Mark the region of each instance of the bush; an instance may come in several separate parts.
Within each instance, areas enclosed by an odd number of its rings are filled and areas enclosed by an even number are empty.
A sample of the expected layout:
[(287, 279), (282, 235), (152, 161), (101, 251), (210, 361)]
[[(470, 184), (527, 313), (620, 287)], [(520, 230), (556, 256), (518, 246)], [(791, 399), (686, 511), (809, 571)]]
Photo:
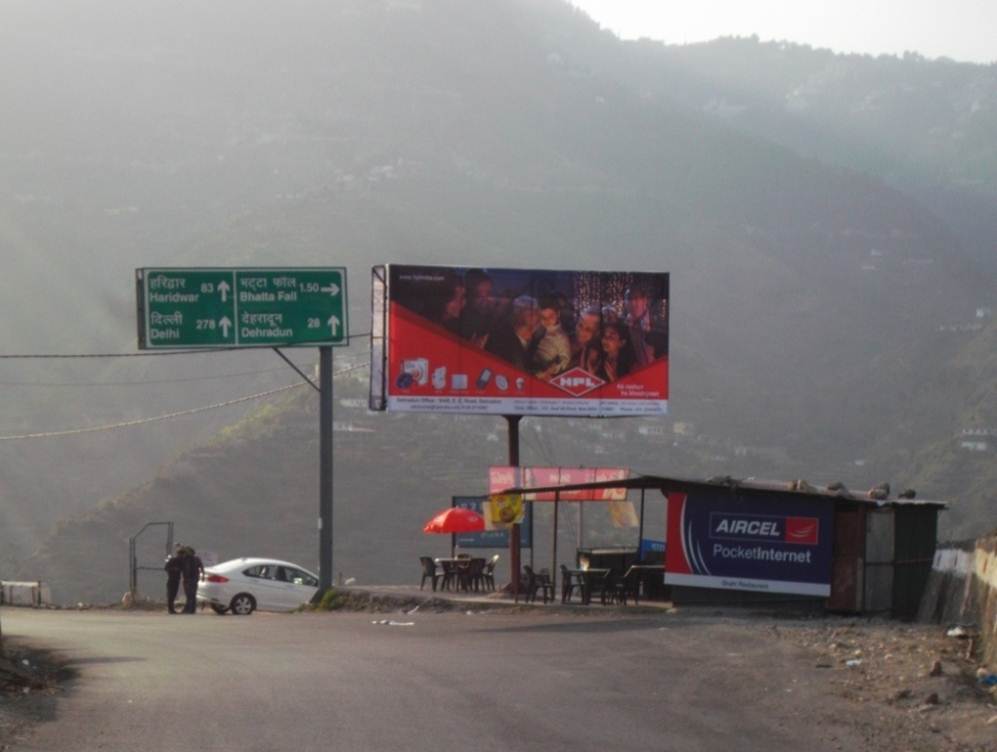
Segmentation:
[(318, 610), (332, 611), (340, 609), (347, 605), (348, 598), (346, 594), (338, 592), (334, 589), (329, 589), (323, 596), (317, 606)]

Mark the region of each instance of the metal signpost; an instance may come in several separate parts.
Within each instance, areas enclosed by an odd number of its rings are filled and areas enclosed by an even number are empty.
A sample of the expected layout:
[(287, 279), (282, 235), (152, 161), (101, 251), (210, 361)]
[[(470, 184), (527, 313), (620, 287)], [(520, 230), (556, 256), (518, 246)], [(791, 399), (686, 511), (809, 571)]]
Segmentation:
[(147, 350), (168, 349), (271, 347), (282, 356), (280, 347), (318, 347), (320, 352), (320, 417), (319, 588), (316, 594), (319, 598), (332, 587), (332, 545), (333, 451), (332, 441), (333, 373), (332, 347), (349, 345), (346, 267), (163, 268), (141, 268), (136, 271), (139, 348)]

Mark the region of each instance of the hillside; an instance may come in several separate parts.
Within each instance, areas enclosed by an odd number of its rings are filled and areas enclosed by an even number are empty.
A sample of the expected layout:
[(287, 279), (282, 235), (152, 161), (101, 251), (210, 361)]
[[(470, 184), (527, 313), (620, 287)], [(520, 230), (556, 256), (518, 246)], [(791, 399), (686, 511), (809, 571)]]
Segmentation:
[(655, 97), (675, 102), (735, 129), (790, 148), (796, 153), (873, 176), (914, 198), (946, 222), (959, 237), (966, 252), (991, 274), (997, 274), (997, 154), (992, 135), (997, 131), (997, 65), (985, 66), (927, 59), (912, 52), (901, 57), (842, 54), (784, 42), (761, 43), (755, 38), (726, 38), (703, 44), (667, 46), (649, 42), (632, 43), (626, 61), (606, 61), (605, 68)]
[[(672, 275), (672, 423), (695, 425), (688, 445), (647, 440), (630, 420), (572, 429), (551, 444), (558, 463), (591, 463), (593, 454), (648, 471), (842, 480), (855, 487), (922, 471), (910, 459), (949, 440), (971, 405), (922, 391), (960, 375), (981, 388), (995, 371), (985, 349), (938, 327), (968, 323), (994, 292), (987, 251), (904, 179), (915, 171), (929, 184), (942, 178), (908, 145), (890, 158), (909, 172), (877, 169), (860, 148), (825, 151), (824, 109), (805, 123), (775, 106), (758, 110), (782, 128), (745, 127), (690, 97), (709, 90), (706, 72), (675, 60), (690, 51), (621, 43), (560, 1), (296, 1), (280, 7), (228, 1), (178, 12), (166, 1), (138, 10), (115, 0), (71, 22), (44, 5), (16, 2), (0, 38), (0, 65), (31, 74), (0, 81), (0, 94), (25, 105), (0, 124), (0, 236), (14, 261), (0, 288), (14, 313), (4, 351), (133, 351), (132, 269), (140, 265), (345, 264), (350, 268), (352, 321), (366, 331), (369, 267), (381, 261), (666, 270)], [(246, 405), (144, 428), (68, 439), (0, 443), (1, 547), (25, 574), (78, 572), (78, 547), (100, 541), (101, 580), (79, 585), (85, 593), (119, 591), (122, 538), (165, 510), (227, 551), (273, 547), (306, 563), (314, 525), (310, 501), (298, 521), (224, 531), (212, 519), (273, 519), (272, 506), (283, 494), (311, 500), (311, 450), (295, 461), (287, 454), (313, 434), (308, 404), (289, 401), (244, 425), (253, 441), (221, 428), (247, 414)], [(2, 362), (16, 397), (0, 403), (5, 434), (118, 421), (215, 402), (291, 382), (296, 378), (270, 353), (233, 354), (92, 363)], [(336, 441), (366, 448), (339, 466), (351, 505), (376, 497), (378, 520), (397, 510), (424, 453), (436, 457), (417, 484), (420, 509), (383, 537), (348, 520), (347, 563), (393, 580), (409, 569), (376, 566), (362, 557), (360, 541), (377, 540), (412, 554), (411, 525), (501, 455), (491, 422), (380, 417), (376, 434), (345, 434)], [(988, 514), (986, 487), (969, 484), (960, 530)], [(933, 470), (926, 486), (941, 497), (964, 491)], [(804, 74), (806, 68), (792, 70), (755, 97), (760, 102)], [(846, 141), (876, 152), (882, 145), (860, 127)], [(924, 403), (935, 420), (908, 428), (912, 405)], [(458, 474), (447, 462), (455, 430), (463, 439)], [(60, 518), (64, 521), (30, 561), (26, 554)], [(38, 387), (72, 381), (120, 386)], [(255, 471), (262, 465), (273, 473), (261, 488)], [(748, 84), (734, 77), (727, 85), (741, 96)], [(386, 424), (419, 439), (402, 442)], [(384, 464), (383, 457), (404, 458), (404, 468)], [(952, 165), (964, 173), (971, 151)], [(926, 62), (894, 61), (900, 71)]]
[[(880, 462), (902, 469), (900, 473), (924, 496), (949, 498), (954, 502), (946, 517), (945, 532), (954, 537), (978, 536), (992, 529), (997, 508), (997, 465), (993, 454), (997, 439), (997, 321), (989, 319), (981, 323), (981, 330), (960, 334), (965, 340), (935, 378), (924, 383), (911, 394), (910, 408), (892, 436), (881, 438), (873, 454)], [(907, 448), (918, 445), (918, 436), (927, 439), (914, 451)]]

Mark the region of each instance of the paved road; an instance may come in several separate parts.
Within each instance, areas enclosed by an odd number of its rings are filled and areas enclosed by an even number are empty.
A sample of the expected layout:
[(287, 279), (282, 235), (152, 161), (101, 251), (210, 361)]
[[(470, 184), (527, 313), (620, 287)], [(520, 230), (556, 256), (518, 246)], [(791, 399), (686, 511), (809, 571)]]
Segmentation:
[(250, 617), (107, 612), (43, 612), (3, 609), (4, 633), (59, 650), (80, 673), (54, 701), (54, 713), (25, 739), (12, 740), (11, 752), (109, 752), (335, 750), (475, 751), (644, 750), (739, 752), (860, 749), (863, 741), (852, 732), (835, 729), (833, 719), (855, 710), (830, 697), (821, 684), (824, 674), (795, 647), (771, 637), (770, 626), (756, 622), (672, 615), (604, 618), (542, 614), (416, 614), (393, 618), (415, 622), (414, 626), (373, 625), (373, 614), (255, 614)]

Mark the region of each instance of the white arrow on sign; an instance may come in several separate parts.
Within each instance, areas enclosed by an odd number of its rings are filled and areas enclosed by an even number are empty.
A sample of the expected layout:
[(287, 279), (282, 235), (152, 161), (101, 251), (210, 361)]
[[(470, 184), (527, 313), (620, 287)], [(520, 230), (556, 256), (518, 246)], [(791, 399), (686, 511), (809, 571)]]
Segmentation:
[[(227, 302), (227, 295), (230, 289), (230, 287), (226, 281), (222, 280), (222, 281), (218, 283), (217, 288), (221, 295), (221, 302)], [(228, 323), (231, 325), (231, 322)]]
[(337, 336), (338, 330), (341, 323), (339, 319), (334, 315), (328, 319), (327, 324), (331, 329), (332, 336)]
[(339, 293), (340, 289), (335, 283), (330, 283), (329, 287), (321, 287), (320, 290), (322, 292), (328, 292), (331, 297), (335, 296)]
[(226, 317), (224, 317), (218, 322), (223, 332), (223, 335), (226, 339), (229, 335), (229, 329), (231, 328), (232, 324), (231, 320)]

